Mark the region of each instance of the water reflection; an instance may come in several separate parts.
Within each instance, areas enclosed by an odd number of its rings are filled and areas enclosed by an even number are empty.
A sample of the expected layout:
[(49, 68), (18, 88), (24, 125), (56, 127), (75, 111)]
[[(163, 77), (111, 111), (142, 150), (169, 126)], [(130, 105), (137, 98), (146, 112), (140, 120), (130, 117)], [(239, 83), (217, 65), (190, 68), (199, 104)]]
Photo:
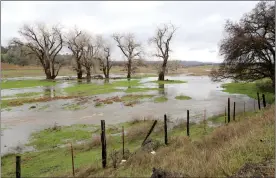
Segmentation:
[(109, 78), (105, 78), (104, 82), (105, 84), (109, 84)]
[(165, 90), (165, 86), (164, 88), (165, 84), (159, 84), (159, 90), (158, 90), (160, 95), (166, 95)]
[(54, 87), (46, 87), (44, 88), (43, 89), (43, 96), (46, 97), (51, 97), (52, 98), (56, 96), (56, 91)]

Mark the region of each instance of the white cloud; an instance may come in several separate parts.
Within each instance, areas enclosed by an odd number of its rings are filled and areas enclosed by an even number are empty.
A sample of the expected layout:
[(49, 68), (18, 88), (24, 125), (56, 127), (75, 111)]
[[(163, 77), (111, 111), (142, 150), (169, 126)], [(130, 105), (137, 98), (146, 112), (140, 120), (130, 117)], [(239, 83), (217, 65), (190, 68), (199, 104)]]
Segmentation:
[[(147, 39), (151, 37), (159, 24), (170, 22), (179, 27), (172, 43), (173, 52), (171, 56), (175, 59), (186, 60), (193, 60), (218, 62), (222, 60), (218, 55), (218, 42), (221, 40), (225, 21), (227, 19), (237, 20), (245, 13), (251, 10), (257, 2), (240, 2), (236, 1), (214, 2), (201, 2), (197, 1), (193, 2), (183, 1), (172, 2), (156, 1), (104, 1), (100, 2), (92, 1), (38, 1), (34, 2), (30, 1), (6, 1), (1, 3), (1, 44), (5, 46), (12, 37), (18, 36), (17, 30), (25, 23), (45, 22), (47, 24), (61, 23), (67, 31), (75, 26), (82, 30), (94, 33), (103, 34), (108, 37), (115, 32), (131, 32), (136, 34), (138, 39), (144, 43), (144, 48), (148, 51), (153, 48), (147, 45)], [(115, 47), (114, 58), (121, 59), (120, 51)], [(148, 59), (152, 59), (149, 54)]]

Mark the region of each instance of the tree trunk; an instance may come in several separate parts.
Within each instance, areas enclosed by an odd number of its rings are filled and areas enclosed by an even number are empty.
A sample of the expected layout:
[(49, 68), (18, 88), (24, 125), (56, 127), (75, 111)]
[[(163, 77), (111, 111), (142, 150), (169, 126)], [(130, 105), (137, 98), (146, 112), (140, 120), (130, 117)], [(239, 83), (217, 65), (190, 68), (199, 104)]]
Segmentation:
[(128, 62), (127, 69), (127, 78), (130, 79), (131, 77), (131, 64), (132, 63)]
[(165, 79), (164, 80), (165, 76), (166, 68), (168, 58), (165, 58), (163, 62), (162, 68), (159, 74), (159, 76), (158, 80), (160, 81), (164, 81)]
[(77, 77), (78, 79), (82, 79), (82, 69), (81, 65), (79, 61), (77, 61)]
[(108, 65), (106, 73), (106, 75), (107, 73), (106, 78), (109, 78), (109, 69), (110, 71), (109, 67)]
[(91, 79), (91, 71), (90, 67), (86, 67), (86, 71), (87, 75), (86, 77), (87, 79)]
[(159, 74), (158, 80), (160, 81), (164, 81), (164, 71), (161, 71)]

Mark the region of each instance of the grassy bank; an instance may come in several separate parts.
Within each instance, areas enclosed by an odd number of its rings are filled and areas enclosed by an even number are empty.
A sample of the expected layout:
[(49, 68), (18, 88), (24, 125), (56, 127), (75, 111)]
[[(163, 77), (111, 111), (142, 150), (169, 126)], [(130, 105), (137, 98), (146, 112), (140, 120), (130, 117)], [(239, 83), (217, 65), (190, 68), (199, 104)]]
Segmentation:
[[(178, 123), (173, 129), (169, 131), (169, 146), (163, 144), (163, 122), (159, 120), (151, 136), (154, 144), (152, 148), (156, 151), (156, 155), (152, 155), (149, 150), (140, 148), (142, 142), (153, 122), (151, 117), (144, 120), (134, 119), (130, 122), (124, 123), (117, 125), (106, 125), (107, 132), (108, 165), (105, 170), (101, 168), (101, 163), (100, 132), (99, 125), (76, 125), (63, 127), (55, 126), (45, 130), (33, 134), (29, 144), (37, 148), (40, 152), (33, 152), (20, 154), (22, 157), (22, 176), (71, 176), (71, 157), (68, 143), (73, 142), (75, 158), (75, 165), (77, 177), (99, 176), (134, 177), (149, 177), (153, 167), (161, 167), (168, 171), (175, 171), (189, 176), (198, 177), (212, 177), (216, 176), (225, 177), (233, 174), (246, 163), (257, 163), (266, 158), (274, 158), (274, 105), (273, 107), (255, 113), (251, 113), (250, 117), (245, 117), (238, 115), (235, 122), (215, 128), (207, 125), (203, 121), (199, 124), (191, 124), (190, 131), (190, 138), (186, 138), (186, 125), (185, 121)], [(125, 148), (129, 150), (131, 154), (128, 157), (127, 162), (121, 165), (116, 170), (112, 166), (112, 160), (110, 156), (113, 150), (121, 150), (121, 126), (125, 127), (126, 134), (125, 139)], [(2, 156), (2, 176), (15, 176), (15, 155)], [(210, 122), (215, 119), (217, 124), (220, 121), (213, 118)], [(88, 141), (79, 144), (78, 141)]]
[(13, 80), (15, 81), (9, 80), (11, 81), (2, 81), (1, 84), (1, 88), (3, 89), (20, 88), (32, 87), (43, 86), (51, 86), (56, 85), (56, 81), (44, 80)]
[(275, 99), (275, 95), (274, 90), (272, 87), (271, 81), (269, 80), (260, 80), (260, 81), (245, 83), (231, 83), (223, 84), (222, 87), (223, 87), (225, 92), (231, 93), (244, 94), (252, 98), (257, 99), (257, 92), (261, 93), (260, 94), (260, 97), (262, 97), (262, 94), (265, 94), (266, 99), (267, 103), (274, 103)]

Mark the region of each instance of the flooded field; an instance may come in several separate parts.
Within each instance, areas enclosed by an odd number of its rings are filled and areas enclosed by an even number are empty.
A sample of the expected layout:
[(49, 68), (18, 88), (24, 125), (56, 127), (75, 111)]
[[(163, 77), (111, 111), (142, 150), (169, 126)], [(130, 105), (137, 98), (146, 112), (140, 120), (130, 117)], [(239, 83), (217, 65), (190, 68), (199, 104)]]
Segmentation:
[[(131, 120), (135, 117), (144, 118), (142, 117), (151, 116), (161, 120), (164, 114), (168, 114), (173, 119), (186, 119), (186, 110), (190, 110), (191, 122), (197, 122), (203, 119), (203, 113), (206, 108), (206, 117), (224, 113), (225, 107), (227, 103), (227, 98), (230, 97), (231, 101), (236, 101), (236, 108), (237, 112), (244, 110), (244, 102), (247, 111), (254, 109), (254, 100), (244, 95), (234, 94), (229, 94), (222, 91), (221, 83), (214, 83), (206, 76), (192, 76), (180, 75), (166, 78), (170, 80), (177, 80), (186, 81), (186, 83), (170, 83), (160, 84), (150, 81), (156, 81), (158, 77), (148, 77), (139, 79), (139, 85), (140, 91), (130, 92), (136, 86), (123, 86), (117, 87), (118, 91), (113, 90), (107, 93), (76, 97), (68, 99), (61, 99), (43, 102), (26, 103), (20, 106), (16, 106), (2, 109), (1, 116), (2, 127), (1, 144), (2, 155), (14, 151), (18, 145), (22, 145), (26, 143), (31, 133), (52, 126), (56, 123), (59, 125), (84, 124), (100, 124), (100, 120), (105, 120), (107, 124), (114, 124)], [(66, 89), (73, 86), (81, 85), (81, 83), (75, 80), (59, 80), (56, 84), (52, 86), (23, 88), (5, 89), (1, 90), (1, 94), (2, 100), (8, 100), (27, 93), (33, 93), (34, 96), (23, 96), (27, 98), (34, 97), (46, 97), (67, 96)], [(147, 96), (134, 101), (136, 103), (127, 105), (120, 101), (111, 102), (100, 107), (96, 107), (100, 100), (112, 97), (122, 98), (127, 95), (129, 96), (136, 95)], [(179, 100), (174, 97), (182, 95), (192, 98), (187, 100)], [(104, 80), (92, 80), (91, 82), (97, 84), (103, 84)], [(126, 81), (124, 80), (109, 80), (110, 83), (117, 81)], [(165, 98), (163, 102), (159, 102), (158, 98)], [(39, 77), (27, 79), (41, 79)], [(148, 90), (140, 89), (143, 88)], [(86, 83), (86, 81), (81, 82)]]

